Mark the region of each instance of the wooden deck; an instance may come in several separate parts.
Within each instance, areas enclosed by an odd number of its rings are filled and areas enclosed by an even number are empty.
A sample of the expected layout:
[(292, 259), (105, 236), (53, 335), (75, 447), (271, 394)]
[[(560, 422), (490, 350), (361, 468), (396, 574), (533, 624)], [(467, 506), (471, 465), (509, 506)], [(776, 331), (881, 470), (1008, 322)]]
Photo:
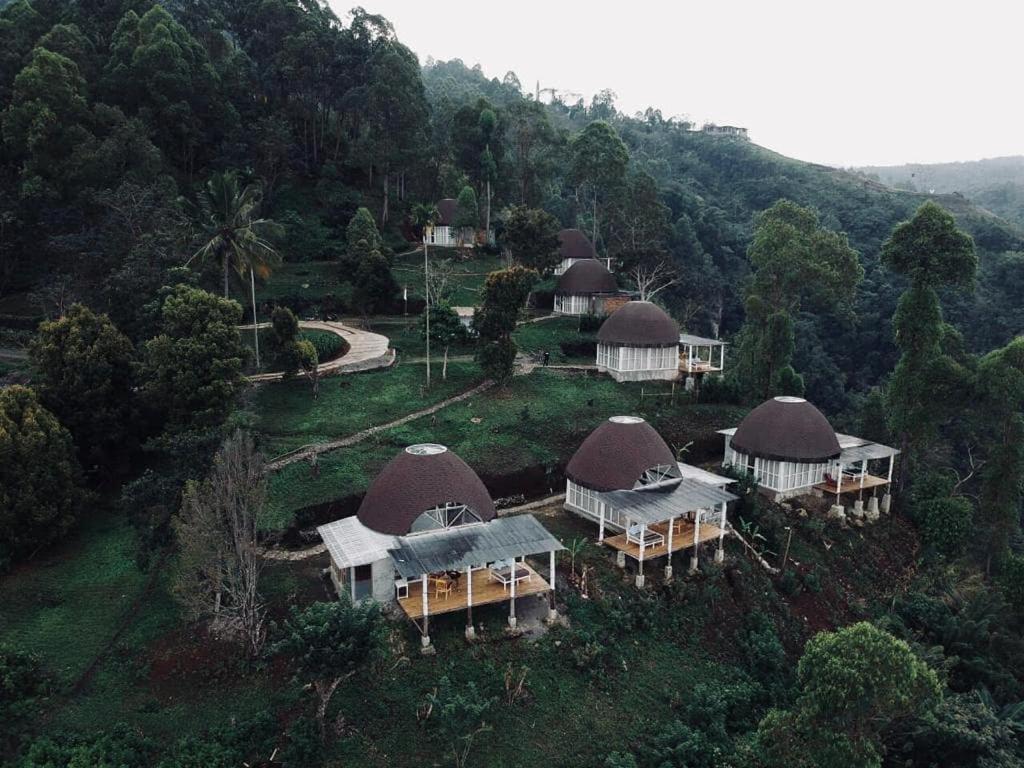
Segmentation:
[[(890, 481), (885, 478), (871, 475), (864, 475), (862, 486), (860, 478), (844, 477), (838, 490), (839, 494), (853, 493), (878, 487), (888, 485)], [(837, 493), (836, 483), (826, 482), (815, 484), (814, 488), (822, 491), (827, 494), (836, 495)]]
[(690, 373), (700, 373), (719, 372), (723, 370), (721, 366), (704, 361), (695, 360), (692, 365), (685, 359), (681, 359), (679, 366), (680, 370)]
[[(672, 544), (672, 552), (688, 549), (700, 544), (717, 539), (722, 534), (722, 529), (715, 525), (708, 523), (701, 523), (699, 541), (695, 541), (695, 526), (692, 522), (682, 521), (680, 526), (673, 535)], [(648, 546), (644, 548), (643, 560), (645, 561), (669, 554), (668, 543), (668, 522), (649, 526), (650, 530), (656, 531), (664, 536), (664, 542), (656, 546)], [(604, 543), (611, 547), (624, 553), (635, 560), (640, 561), (640, 548), (638, 544), (628, 541), (625, 533), (605, 538)]]
[[(501, 583), (491, 578), (489, 569), (483, 569), (472, 572), (472, 607), (508, 601), (511, 596), (511, 587), (503, 587)], [(457, 587), (446, 597), (435, 597), (434, 586), (428, 586), (428, 612), (430, 616), (467, 609), (467, 598), (466, 579), (464, 574)], [(531, 572), (530, 578), (516, 583), (515, 593), (517, 598), (549, 592), (552, 586), (526, 563), (518, 563), (518, 567), (524, 567)], [(398, 600), (399, 605), (409, 618), (416, 620), (423, 618), (422, 589), (422, 581), (409, 582), (409, 596)]]

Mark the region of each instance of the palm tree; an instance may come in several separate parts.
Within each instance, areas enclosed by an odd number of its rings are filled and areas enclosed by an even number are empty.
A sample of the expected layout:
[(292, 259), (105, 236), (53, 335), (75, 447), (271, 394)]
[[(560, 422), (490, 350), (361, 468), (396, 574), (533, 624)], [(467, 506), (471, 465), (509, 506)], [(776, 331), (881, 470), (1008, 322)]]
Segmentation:
[(262, 199), (262, 186), (258, 181), (242, 185), (235, 170), (212, 174), (197, 198), (199, 220), (204, 232), (205, 242), (189, 260), (219, 258), (222, 266), (225, 299), (229, 294), (229, 273), (232, 266), (241, 279), (249, 273), (252, 299), (256, 363), (259, 368), (258, 326), (255, 294), (255, 275), (257, 271), (264, 278), (279, 263), (281, 258), (269, 240), (282, 234), (280, 225), (269, 219), (256, 218)]

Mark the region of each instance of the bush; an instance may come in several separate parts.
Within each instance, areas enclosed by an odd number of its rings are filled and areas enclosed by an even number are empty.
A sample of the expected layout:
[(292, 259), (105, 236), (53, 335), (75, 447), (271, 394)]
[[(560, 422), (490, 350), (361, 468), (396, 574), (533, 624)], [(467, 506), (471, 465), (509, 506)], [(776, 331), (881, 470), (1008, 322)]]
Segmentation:
[(42, 671), (41, 661), (36, 655), (17, 650), (12, 647), (0, 644), (0, 754), (6, 741), (9, 744), (22, 733), (24, 726), (33, 716), (40, 701), (47, 693), (48, 681)]
[(777, 581), (778, 589), (785, 595), (792, 597), (796, 595), (800, 592), (802, 587), (799, 575), (793, 570), (786, 570)]
[(596, 333), (600, 328), (605, 318), (592, 314), (580, 315), (579, 322), (579, 333)]
[(318, 361), (322, 363), (339, 358), (348, 353), (350, 346), (347, 340), (330, 331), (305, 330), (300, 332), (301, 337), (311, 342), (316, 350)]
[(938, 552), (951, 557), (963, 551), (973, 518), (973, 507), (969, 500), (963, 497), (954, 496), (949, 498), (935, 498), (915, 506), (915, 515), (919, 524), (923, 541)]

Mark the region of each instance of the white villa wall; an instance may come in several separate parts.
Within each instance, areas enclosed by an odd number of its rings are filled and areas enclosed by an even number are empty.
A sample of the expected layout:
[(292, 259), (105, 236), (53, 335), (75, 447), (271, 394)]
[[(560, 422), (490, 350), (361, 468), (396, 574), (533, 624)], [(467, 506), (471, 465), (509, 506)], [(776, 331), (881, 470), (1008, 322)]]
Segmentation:
[(593, 297), (590, 295), (568, 294), (557, 294), (554, 296), (553, 311), (554, 314), (577, 316), (589, 314), (593, 311)]
[(607, 373), (618, 381), (673, 380), (679, 376), (679, 354), (678, 345), (659, 347), (635, 347), (598, 343), (596, 363), (598, 370)]
[(809, 492), (813, 486), (824, 481), (825, 473), (835, 473), (838, 469), (836, 462), (811, 463), (803, 463), (763, 459), (758, 457), (752, 457), (731, 448), (731, 437), (727, 435), (725, 439), (725, 450), (723, 458), (723, 467), (731, 467), (753, 474), (756, 481), (761, 488), (772, 492), (775, 499), (779, 500)]

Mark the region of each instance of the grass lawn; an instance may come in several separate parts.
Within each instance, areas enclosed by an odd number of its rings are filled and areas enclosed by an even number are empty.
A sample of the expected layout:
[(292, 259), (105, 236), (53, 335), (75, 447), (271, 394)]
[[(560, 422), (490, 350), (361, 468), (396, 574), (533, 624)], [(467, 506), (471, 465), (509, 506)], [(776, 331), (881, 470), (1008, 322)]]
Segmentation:
[[(521, 352), (529, 354), (538, 354), (549, 351), (551, 364), (594, 364), (596, 353), (596, 332), (580, 332), (579, 327), (579, 317), (558, 317), (553, 319), (522, 324), (515, 330), (514, 339)], [(587, 354), (583, 349), (586, 344), (592, 345), (594, 350)], [(567, 349), (561, 347), (565, 342)]]
[(339, 264), (335, 261), (325, 262), (285, 262), (273, 271), (269, 278), (261, 284), (257, 284), (257, 301), (261, 303), (289, 300), (314, 303), (326, 298), (335, 297), (344, 302), (351, 296), (351, 287), (349, 283), (341, 280), (341, 272)]
[(95, 509), (65, 543), (48, 551), (39, 560), (17, 566), (0, 580), (0, 639), (34, 651), (40, 655), (49, 671), (65, 684), (77, 679), (112, 638), (117, 626), (144, 588), (146, 577), (135, 565), (132, 532), (121, 514)]
[[(429, 255), (431, 265), (447, 258), (453, 262), (454, 268), (452, 280), (455, 290), (450, 303), (454, 306), (477, 306), (481, 299), (480, 293), (488, 273), (504, 268), (504, 261), (500, 256), (478, 255), (474, 252), (454, 249), (430, 248)], [(417, 253), (409, 254), (395, 260), (392, 271), (400, 287), (408, 285), (410, 298), (423, 298), (423, 259), (422, 250)], [(474, 254), (469, 258), (465, 258), (467, 254)]]
[[(356, 445), (321, 455), (315, 472), (306, 462), (285, 466), (270, 479), (271, 502), (264, 528), (277, 531), (290, 525), (295, 514), (305, 508), (361, 494), (381, 467), (400, 449), (418, 442), (439, 442), (451, 447), (484, 477), (505, 475), (540, 465), (551, 477), (552, 492), (562, 487), (557, 471), (601, 420), (616, 414), (639, 414), (650, 420), (675, 447), (715, 434), (713, 430), (734, 423), (736, 408), (686, 404), (685, 398), (648, 398), (641, 403), (641, 384), (619, 384), (606, 377), (540, 370), (528, 376), (516, 377), (505, 390), (491, 390), (451, 406), (435, 414), (386, 431)], [(278, 432), (296, 423), (300, 416), (279, 399), (275, 416)], [(388, 384), (386, 391), (394, 413), (415, 410), (392, 401), (393, 384)], [(646, 393), (668, 391), (668, 384), (645, 384)], [(347, 411), (337, 416), (351, 425), (354, 414)], [(360, 408), (378, 408), (378, 404), (367, 400)], [(364, 418), (367, 423), (381, 423), (389, 419)], [(259, 419), (265, 425), (271, 423), (264, 412)], [(461, 370), (464, 365), (456, 363), (449, 370)], [(275, 434), (267, 425), (260, 429)]]
[(449, 365), (447, 381), (440, 380), (440, 364), (432, 373), (434, 380), (430, 390), (424, 390), (425, 365), (400, 363), (393, 368), (322, 379), (318, 400), (312, 400), (309, 384), (304, 380), (266, 384), (258, 387), (252, 408), (256, 416), (256, 428), (263, 436), (264, 449), (270, 455), (277, 455), (309, 443), (321, 442), (346, 436), (366, 428), (394, 420), (465, 390), (482, 380), (479, 367), (469, 363), (453, 363)]

